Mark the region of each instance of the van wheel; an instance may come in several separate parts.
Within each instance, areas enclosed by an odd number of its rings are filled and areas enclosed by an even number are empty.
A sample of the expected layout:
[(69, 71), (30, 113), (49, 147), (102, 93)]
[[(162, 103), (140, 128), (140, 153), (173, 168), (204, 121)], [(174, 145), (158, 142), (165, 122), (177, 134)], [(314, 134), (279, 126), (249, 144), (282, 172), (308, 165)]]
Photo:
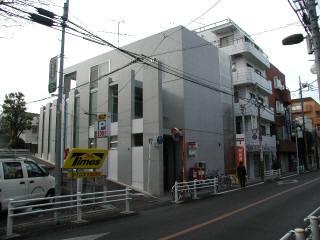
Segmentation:
[[(46, 197), (54, 197), (55, 196), (54, 189), (50, 189), (46, 195)], [(47, 203), (48, 202), (49, 203), (53, 203), (54, 201), (54, 199), (48, 199)]]
[(55, 196), (54, 191), (54, 189), (50, 189), (46, 195), (46, 197), (54, 197)]

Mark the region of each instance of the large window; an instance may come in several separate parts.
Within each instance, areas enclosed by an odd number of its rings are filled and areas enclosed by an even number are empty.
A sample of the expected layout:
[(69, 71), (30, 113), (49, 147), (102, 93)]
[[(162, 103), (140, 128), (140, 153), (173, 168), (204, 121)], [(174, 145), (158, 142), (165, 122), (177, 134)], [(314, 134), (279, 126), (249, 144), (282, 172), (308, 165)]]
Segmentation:
[(89, 106), (89, 126), (90, 126), (94, 125), (96, 120), (97, 114), (97, 91), (93, 92), (90, 93)]
[(117, 122), (118, 120), (118, 85), (114, 85), (109, 87), (109, 111), (111, 114), (111, 122)]
[(143, 89), (138, 87), (135, 87), (135, 95), (134, 97), (135, 101), (135, 105), (134, 114), (135, 118), (142, 118), (143, 116)]
[(236, 117), (236, 134), (241, 134), (242, 132), (242, 117), (238, 117), (240, 116)]
[(45, 172), (38, 166), (35, 163), (27, 161), (26, 160), (25, 165), (27, 169), (28, 176), (29, 178), (36, 177), (42, 177), (46, 176)]
[(143, 146), (143, 134), (141, 133), (137, 133), (139, 134), (133, 134), (133, 146), (135, 147), (139, 146)]
[(12, 179), (23, 178), (23, 174), (21, 164), (20, 162), (3, 162), (3, 163), (4, 179)]
[(91, 67), (90, 72), (90, 89), (98, 88), (98, 81), (99, 73), (99, 69), (98, 65)]

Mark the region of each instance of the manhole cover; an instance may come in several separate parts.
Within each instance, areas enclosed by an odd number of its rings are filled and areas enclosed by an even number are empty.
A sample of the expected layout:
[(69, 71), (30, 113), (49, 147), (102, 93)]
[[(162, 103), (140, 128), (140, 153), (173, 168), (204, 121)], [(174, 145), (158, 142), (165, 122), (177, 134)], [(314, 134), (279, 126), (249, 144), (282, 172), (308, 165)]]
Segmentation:
[(298, 180), (294, 179), (292, 180), (284, 180), (276, 182), (280, 185), (289, 184), (299, 183), (298, 182)]

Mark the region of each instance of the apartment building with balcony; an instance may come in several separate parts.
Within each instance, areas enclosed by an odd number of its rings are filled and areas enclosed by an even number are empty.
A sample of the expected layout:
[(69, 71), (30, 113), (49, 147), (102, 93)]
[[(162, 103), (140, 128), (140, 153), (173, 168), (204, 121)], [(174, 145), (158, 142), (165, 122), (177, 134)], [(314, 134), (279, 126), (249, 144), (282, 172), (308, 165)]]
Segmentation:
[(231, 57), (232, 65), (232, 78), (234, 90), (234, 111), (236, 130), (236, 134), (240, 137), (245, 139), (245, 158), (249, 177), (254, 178), (260, 176), (260, 171), (259, 142), (257, 137), (258, 133), (258, 111), (256, 103), (258, 101), (262, 103), (261, 116), (262, 141), (264, 160), (264, 165), (265, 169), (270, 169), (274, 160), (276, 159), (276, 138), (271, 131), (271, 127), (274, 121), (274, 110), (269, 104), (269, 97), (272, 93), (272, 83), (266, 79), (266, 71), (270, 66), (268, 57), (249, 35), (230, 19), (227, 19), (222, 21), (201, 27), (195, 30), (199, 36), (210, 42), (219, 48)]
[(280, 165), (283, 172), (291, 171), (295, 171), (297, 165), (296, 152), (296, 148), (295, 141), (292, 141), (292, 130), (291, 111), (290, 107), (291, 101), (290, 92), (286, 85), (285, 75), (275, 66), (270, 63), (270, 67), (267, 71), (267, 79), (271, 82), (272, 86), (272, 95), (269, 96), (269, 102), (270, 106), (274, 109), (274, 114), (275, 120), (271, 127), (271, 135), (276, 135), (277, 151), (277, 157), (276, 162)]

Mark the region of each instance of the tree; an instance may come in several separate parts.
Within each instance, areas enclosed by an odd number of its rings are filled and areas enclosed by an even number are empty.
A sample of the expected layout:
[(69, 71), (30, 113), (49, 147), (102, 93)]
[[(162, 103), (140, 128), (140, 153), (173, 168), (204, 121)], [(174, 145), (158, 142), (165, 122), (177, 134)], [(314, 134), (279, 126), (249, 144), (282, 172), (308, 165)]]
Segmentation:
[(8, 95), (5, 95), (5, 99), (2, 108), (3, 112), (2, 113), (2, 125), (9, 135), (10, 139), (8, 146), (10, 148), (18, 148), (21, 142), (20, 136), (23, 131), (31, 128), (31, 122), (32, 118), (31, 114), (26, 112), (26, 103), (24, 99), (24, 94), (20, 92), (13, 93), (9, 93)]

